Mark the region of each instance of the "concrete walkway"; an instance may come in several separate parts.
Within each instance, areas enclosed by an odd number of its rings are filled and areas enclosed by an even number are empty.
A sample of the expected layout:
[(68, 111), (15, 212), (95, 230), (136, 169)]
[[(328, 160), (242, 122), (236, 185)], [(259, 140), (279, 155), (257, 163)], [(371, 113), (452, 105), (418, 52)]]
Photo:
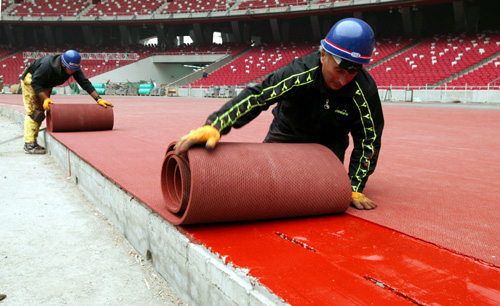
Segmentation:
[(185, 305), (163, 278), (151, 268), (151, 263), (140, 256), (120, 233), (114, 227), (86, 198), (49, 155), (28, 155), (22, 151), (23, 144), (21, 122), (14, 122), (0, 115), (0, 294), (8, 295), (0, 305), (178, 305)]

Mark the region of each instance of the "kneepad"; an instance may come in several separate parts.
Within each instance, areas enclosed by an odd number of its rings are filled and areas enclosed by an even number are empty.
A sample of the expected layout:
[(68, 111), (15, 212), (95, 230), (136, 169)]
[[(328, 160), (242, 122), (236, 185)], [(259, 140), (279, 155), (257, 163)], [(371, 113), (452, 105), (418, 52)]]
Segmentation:
[(33, 121), (38, 122), (36, 123), (41, 124), (45, 118), (45, 112), (42, 110), (34, 110), (33, 114), (30, 115)]

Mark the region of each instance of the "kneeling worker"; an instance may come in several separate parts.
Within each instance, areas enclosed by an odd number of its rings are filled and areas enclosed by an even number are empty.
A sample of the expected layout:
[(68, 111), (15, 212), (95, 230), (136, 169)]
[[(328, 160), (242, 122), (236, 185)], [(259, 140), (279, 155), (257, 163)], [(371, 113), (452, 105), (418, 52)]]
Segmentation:
[(381, 103), (376, 83), (363, 66), (369, 64), (374, 48), (374, 34), (370, 26), (360, 19), (348, 18), (336, 23), (321, 43), (320, 50), (296, 59), (267, 77), (262, 83), (245, 89), (236, 97), (226, 103), (206, 120), (205, 125), (183, 137), (176, 144), (176, 153), (181, 154), (196, 144), (205, 144), (207, 148), (213, 148), (219, 140), (221, 135), (227, 134), (232, 128), (239, 128), (248, 123), (272, 105), (276, 105), (272, 111), (274, 118), (264, 142), (273, 143), (319, 143), (327, 147), (343, 162), (346, 149), (349, 147), (349, 133), (353, 140), (353, 149), (350, 156), (349, 173), (352, 189), (351, 205), (358, 209), (373, 209), (378, 205), (362, 193), (368, 178), (375, 169), (379, 154), (384, 120)]
[(24, 151), (29, 154), (46, 154), (46, 149), (37, 143), (38, 132), (40, 127), (41, 122), (45, 119), (45, 111), (50, 111), (50, 104), (53, 103), (50, 97), (53, 87), (63, 84), (72, 76), (84, 90), (86, 90), (96, 101), (100, 105), (105, 107), (114, 105), (102, 99), (93, 86), (81, 70), (81, 56), (77, 51), (69, 50), (61, 55), (51, 55), (40, 58), (29, 64), (25, 71), (21, 76), (21, 81), (23, 100), (27, 113), (26, 113), (24, 129)]

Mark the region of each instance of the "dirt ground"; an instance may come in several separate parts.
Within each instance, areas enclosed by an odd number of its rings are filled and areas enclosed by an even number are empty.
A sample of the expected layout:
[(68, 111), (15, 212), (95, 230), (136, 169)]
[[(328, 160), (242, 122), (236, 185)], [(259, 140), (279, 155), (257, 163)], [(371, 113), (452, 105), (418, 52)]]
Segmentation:
[(24, 154), (21, 123), (12, 121), (0, 115), (0, 294), (8, 295), (0, 304), (1, 305), (185, 305), (165, 280), (152, 268), (150, 263), (136, 253), (134, 249), (106, 218), (86, 198), (83, 194), (67, 177), (49, 155), (32, 155)]

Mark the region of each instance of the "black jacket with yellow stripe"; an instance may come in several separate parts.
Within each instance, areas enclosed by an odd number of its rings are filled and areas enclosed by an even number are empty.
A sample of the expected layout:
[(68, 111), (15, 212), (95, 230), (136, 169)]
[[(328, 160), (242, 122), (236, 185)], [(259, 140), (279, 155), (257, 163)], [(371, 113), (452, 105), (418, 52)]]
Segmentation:
[(381, 145), (381, 138), (384, 125), (384, 119), (377, 87), (374, 81), (365, 69), (361, 70), (351, 82), (339, 90), (330, 90), (324, 86), (319, 51), (296, 59), (270, 75), (260, 84), (245, 88), (239, 95), (228, 102), (219, 110), (207, 118), (206, 124), (214, 126), (223, 134), (229, 133), (231, 127), (240, 128), (259, 115), (262, 110), (266, 110), (272, 105), (278, 103), (273, 110), (274, 118), (270, 128), (270, 132), (292, 136), (288, 142), (319, 143), (331, 149), (342, 162), (349, 143), (349, 132), (353, 139), (353, 150), (350, 157), (349, 174), (353, 191), (362, 192), (368, 178), (375, 169)]

